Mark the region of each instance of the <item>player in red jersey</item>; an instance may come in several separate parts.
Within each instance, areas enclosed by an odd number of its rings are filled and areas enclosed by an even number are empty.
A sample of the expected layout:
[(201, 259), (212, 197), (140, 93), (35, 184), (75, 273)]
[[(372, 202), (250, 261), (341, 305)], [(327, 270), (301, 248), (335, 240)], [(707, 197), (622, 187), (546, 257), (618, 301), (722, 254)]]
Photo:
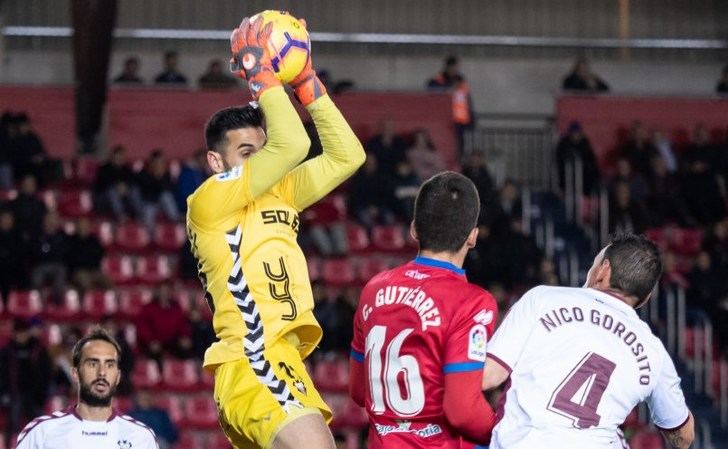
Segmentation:
[(486, 353), (486, 342), (493, 332), (497, 313), (497, 303), (487, 291), (468, 283), (462, 265), (467, 252), (476, 245), (479, 200), (476, 188), (465, 176), (452, 172), (443, 172), (423, 184), (417, 196), (411, 232), (419, 244), (420, 251), (416, 259), (399, 267), (376, 275), (363, 289), (354, 321), (354, 333), (350, 363), (350, 393), (355, 402), (366, 408), (370, 421), (369, 448), (417, 448), (458, 449), (470, 442), (488, 443), (494, 423), (494, 412), (480, 391)]

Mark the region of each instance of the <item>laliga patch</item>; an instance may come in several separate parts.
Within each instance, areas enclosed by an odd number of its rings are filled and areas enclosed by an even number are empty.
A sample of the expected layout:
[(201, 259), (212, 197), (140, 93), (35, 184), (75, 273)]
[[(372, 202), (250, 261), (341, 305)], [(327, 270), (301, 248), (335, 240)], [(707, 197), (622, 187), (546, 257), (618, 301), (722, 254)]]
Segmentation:
[(477, 324), (470, 329), (468, 343), (468, 359), (475, 360), (481, 362), (485, 362), (486, 356), (486, 348), (487, 336), (485, 327), (481, 324)]
[(242, 174), (242, 165), (231, 168), (231, 170), (216, 175), (216, 180), (222, 182), (227, 181), (231, 181), (239, 178)]
[(488, 311), (490, 310), (483, 309), (472, 318), (477, 323), (479, 323), (485, 326), (489, 325), (493, 321), (494, 315), (493, 311)]

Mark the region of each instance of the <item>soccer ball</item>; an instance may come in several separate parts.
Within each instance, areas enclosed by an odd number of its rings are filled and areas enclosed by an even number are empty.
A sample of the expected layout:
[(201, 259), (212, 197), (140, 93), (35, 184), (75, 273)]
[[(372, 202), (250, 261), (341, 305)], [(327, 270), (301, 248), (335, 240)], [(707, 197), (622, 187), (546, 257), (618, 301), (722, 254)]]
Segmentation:
[(276, 77), (283, 83), (289, 83), (302, 71), (309, 57), (310, 47), (310, 39), (307, 31), (301, 22), (285, 11), (267, 10), (250, 17), (251, 22), (262, 16), (264, 26), (272, 22), (273, 26), (268, 43), (269, 52)]

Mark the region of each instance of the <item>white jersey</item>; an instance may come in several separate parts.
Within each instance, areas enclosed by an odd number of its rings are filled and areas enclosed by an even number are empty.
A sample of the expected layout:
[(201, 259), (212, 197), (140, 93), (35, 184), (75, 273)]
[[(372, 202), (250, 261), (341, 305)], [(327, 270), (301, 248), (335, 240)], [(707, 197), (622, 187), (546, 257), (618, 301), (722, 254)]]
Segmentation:
[(687, 421), (689, 414), (674, 365), (661, 342), (630, 306), (614, 296), (594, 289), (539, 286), (529, 291), (514, 305), (489, 343), (488, 356), (510, 372), (510, 385), (506, 393), (504, 410), (499, 413), (500, 420), (494, 430), (490, 449), (512, 449), (544, 447), (575, 448), (613, 448), (621, 445), (617, 438), (617, 428), (640, 401), (647, 401), (655, 424), (662, 429), (677, 429)]
[(128, 416), (114, 413), (107, 421), (92, 421), (84, 420), (74, 411), (76, 407), (72, 406), (63, 411), (59, 411), (37, 418), (28, 424), (18, 436), (16, 449), (158, 449), (154, 433), (150, 428)]

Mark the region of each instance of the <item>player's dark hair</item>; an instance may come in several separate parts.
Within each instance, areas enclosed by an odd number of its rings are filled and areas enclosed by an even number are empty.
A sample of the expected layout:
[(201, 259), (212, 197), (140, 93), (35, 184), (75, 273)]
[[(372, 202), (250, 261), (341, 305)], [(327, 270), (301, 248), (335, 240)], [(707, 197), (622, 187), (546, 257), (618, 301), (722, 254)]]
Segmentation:
[(421, 250), (456, 252), (463, 246), (472, 230), (476, 227), (480, 208), (480, 203), (477, 189), (470, 179), (458, 173), (447, 171), (438, 174), (429, 179), (421, 186), (415, 201), (414, 226)]
[(662, 274), (663, 268), (659, 248), (651, 241), (642, 236), (626, 233), (615, 237), (606, 249), (604, 255), (604, 259), (610, 262), (611, 270), (610, 287), (620, 291), (625, 294), (636, 297), (639, 305), (646, 299), (655, 286)]
[(74, 368), (79, 368), (80, 364), (82, 351), (85, 344), (91, 341), (104, 341), (114, 346), (117, 352), (117, 360), (121, 359), (122, 352), (119, 344), (114, 337), (109, 334), (106, 330), (100, 327), (95, 327), (85, 336), (80, 339), (74, 346), (72, 352), (72, 360)]
[(206, 145), (208, 149), (220, 153), (220, 144), (226, 142), (226, 135), (227, 131), (243, 128), (263, 127), (263, 114), (259, 107), (251, 105), (241, 107), (231, 107), (223, 109), (215, 113), (208, 121), (205, 127), (205, 135)]

